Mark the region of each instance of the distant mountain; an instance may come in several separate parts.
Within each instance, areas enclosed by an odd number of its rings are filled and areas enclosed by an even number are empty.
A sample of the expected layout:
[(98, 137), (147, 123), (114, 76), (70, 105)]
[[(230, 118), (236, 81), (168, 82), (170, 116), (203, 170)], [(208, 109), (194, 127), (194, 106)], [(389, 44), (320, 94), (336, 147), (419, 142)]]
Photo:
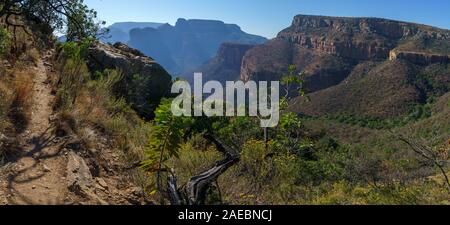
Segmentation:
[(145, 22), (117, 22), (119, 23), (115, 23), (108, 27), (109, 31), (109, 33), (105, 36), (107, 37), (101, 37), (101, 41), (105, 42), (106, 43), (113, 43), (120, 42), (125, 43), (129, 41), (129, 33), (132, 29), (141, 28), (157, 28), (163, 25), (163, 23)]
[(226, 24), (222, 21), (208, 20), (199, 20), (195, 19), (191, 20), (179, 19), (174, 26), (165, 24), (157, 28), (138, 28), (130, 30), (130, 39), (128, 44), (132, 47), (140, 50), (147, 55), (152, 57), (166, 68), (172, 75), (177, 76), (184, 74), (197, 68), (205, 63), (214, 57), (219, 49), (220, 45), (226, 42), (233, 42), (243, 44), (262, 44), (268, 40), (264, 37), (248, 34), (242, 31), (240, 27), (234, 24)]
[(198, 68), (182, 76), (184, 78), (192, 83), (193, 73), (198, 72), (203, 73), (203, 79), (206, 81), (215, 80), (224, 83), (227, 81), (235, 81), (240, 79), (240, 70), (243, 58), (246, 52), (256, 45), (233, 43), (223, 43), (220, 47), (215, 57), (204, 64)]
[(306, 86), (310, 93), (312, 101), (308, 103), (301, 103), (295, 107), (295, 111), (312, 115), (321, 115), (340, 114), (382, 118), (399, 116), (408, 112), (415, 104), (423, 104), (432, 97), (438, 97), (450, 91), (450, 31), (423, 25), (376, 18), (350, 18), (300, 15), (295, 17), (291, 26), (280, 32), (276, 38), (249, 50), (243, 58), (241, 73), (241, 80), (279, 80), (281, 75), (286, 73), (288, 65), (295, 64), (299, 71), (305, 71), (307, 75)]

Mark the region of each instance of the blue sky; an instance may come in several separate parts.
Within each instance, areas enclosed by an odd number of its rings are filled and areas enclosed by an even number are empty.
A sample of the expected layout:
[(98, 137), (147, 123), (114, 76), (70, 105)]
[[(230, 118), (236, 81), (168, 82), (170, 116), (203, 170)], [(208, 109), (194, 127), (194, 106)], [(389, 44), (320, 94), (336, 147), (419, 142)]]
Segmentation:
[(245, 32), (272, 38), (281, 30), (289, 26), (293, 17), (298, 14), (337, 16), (350, 16), (379, 17), (420, 23), (450, 29), (450, 1), (446, 0), (85, 0), (86, 4), (98, 11), (100, 19), (106, 20), (108, 24), (126, 21), (149, 22), (160, 22), (174, 24), (178, 18), (195, 19), (212, 19), (221, 20), (227, 23), (234, 23), (240, 25)]

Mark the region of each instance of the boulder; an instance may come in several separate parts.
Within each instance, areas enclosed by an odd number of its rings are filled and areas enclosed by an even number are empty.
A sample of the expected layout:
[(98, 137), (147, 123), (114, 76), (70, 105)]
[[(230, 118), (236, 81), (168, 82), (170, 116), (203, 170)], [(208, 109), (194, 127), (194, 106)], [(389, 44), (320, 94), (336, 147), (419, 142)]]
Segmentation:
[(95, 204), (108, 205), (108, 203), (102, 199), (96, 194), (95, 194), (93, 190), (95, 187), (95, 183), (89, 168), (85, 160), (80, 156), (73, 152), (69, 152), (67, 156), (68, 156), (67, 170), (67, 178), (66, 178), (68, 190), (79, 196), (90, 200), (95, 202)]
[(158, 105), (160, 100), (170, 93), (171, 77), (162, 66), (157, 63), (151, 58), (146, 56), (139, 51), (129, 47), (121, 43), (117, 43), (113, 45), (105, 44), (98, 42), (89, 47), (88, 62), (88, 66), (92, 72), (99, 71), (103, 71), (106, 69), (118, 69), (123, 73), (124, 77), (116, 86), (114, 92), (119, 97), (124, 97), (127, 101), (137, 112), (141, 116), (148, 119), (153, 118), (153, 112)]
[(72, 152), (68, 153), (67, 176), (67, 185), (69, 190), (77, 194), (82, 196), (87, 197), (87, 193), (93, 184), (93, 179), (88, 166), (83, 158)]

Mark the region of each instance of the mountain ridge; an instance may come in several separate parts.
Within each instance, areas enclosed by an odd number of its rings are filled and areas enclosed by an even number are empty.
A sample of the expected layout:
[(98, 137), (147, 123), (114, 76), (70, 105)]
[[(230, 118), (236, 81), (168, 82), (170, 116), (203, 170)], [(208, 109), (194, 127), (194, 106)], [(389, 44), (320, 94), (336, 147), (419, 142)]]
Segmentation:
[[(313, 101), (301, 107), (296, 107), (295, 111), (311, 115), (342, 114), (354, 114), (363, 116), (386, 117), (398, 116), (408, 112), (409, 106), (422, 103), (430, 96), (428, 88), (434, 81), (434, 77), (425, 78), (421, 75), (408, 73), (409, 69), (414, 69), (417, 73), (421, 73), (431, 66), (436, 65), (443, 74), (435, 76), (440, 77), (450, 76), (446, 68), (450, 46), (450, 31), (430, 26), (378, 18), (363, 18), (311, 16), (297, 15), (293, 20), (291, 26), (281, 31), (277, 37), (264, 44), (256, 46), (248, 51), (244, 56), (241, 69), (241, 79), (245, 81), (250, 80), (278, 80), (290, 64), (296, 65), (299, 71), (307, 72), (306, 83), (307, 90), (312, 96)], [(354, 82), (350, 86), (347, 78), (359, 68), (360, 72), (358, 80), (366, 80), (362, 83)], [(389, 97), (376, 94), (384, 91), (398, 97), (390, 102)], [(353, 102), (372, 102), (367, 107), (357, 106)], [(370, 69), (365, 63), (382, 63)], [(351, 90), (360, 89), (360, 95), (354, 95)], [(394, 113), (390, 112), (392, 107), (400, 108)], [(408, 84), (398, 85), (393, 81)], [(414, 54), (407, 54), (403, 52), (417, 52)], [(382, 106), (383, 110), (376, 109)], [(385, 81), (380, 79), (385, 76)], [(331, 105), (335, 107), (326, 107)]]
[(158, 28), (154, 29), (149, 28), (139, 29), (134, 29), (130, 31), (130, 41), (127, 43), (132, 47), (140, 50), (146, 54), (152, 56), (159, 62), (173, 75), (181, 75), (198, 67), (214, 57), (222, 43), (229, 42), (235, 42), (245, 44), (261, 44), (268, 40), (263, 37), (246, 33), (236, 24), (227, 24), (221, 21), (215, 20), (210, 20), (192, 19), (188, 20), (180, 18), (175, 25), (165, 24)]

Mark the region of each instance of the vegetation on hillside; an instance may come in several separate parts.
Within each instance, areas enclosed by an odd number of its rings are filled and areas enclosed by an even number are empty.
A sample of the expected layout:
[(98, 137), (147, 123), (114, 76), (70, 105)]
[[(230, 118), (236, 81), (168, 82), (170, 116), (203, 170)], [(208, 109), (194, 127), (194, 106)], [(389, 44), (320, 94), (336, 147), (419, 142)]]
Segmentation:
[[(408, 81), (423, 92), (424, 97), (431, 100), (415, 105), (409, 114), (396, 118), (378, 119), (348, 114), (323, 117), (305, 117), (289, 111), (295, 96), (305, 96), (304, 85), (305, 73), (296, 73), (296, 66), (290, 66), (281, 80), (286, 94), (282, 101), (282, 113), (279, 126), (272, 129), (261, 129), (259, 119), (251, 117), (204, 117), (196, 118), (172, 116), (170, 99), (163, 99), (151, 120), (142, 119), (124, 98), (114, 92), (116, 86), (125, 79), (120, 69), (97, 71), (90, 71), (87, 62), (87, 52), (100, 30), (95, 12), (87, 8), (81, 0), (54, 1), (50, 0), (24, 1), (5, 1), (0, 4), (0, 16), (8, 17), (19, 14), (30, 20), (39, 20), (54, 29), (65, 29), (69, 42), (56, 44), (55, 73), (50, 79), (56, 99), (53, 109), (55, 114), (56, 135), (75, 137), (82, 148), (99, 158), (103, 154), (92, 152), (101, 140), (106, 140), (109, 148), (119, 154), (126, 168), (111, 168), (130, 175), (131, 181), (142, 187), (148, 199), (161, 204), (449, 204), (450, 188), (448, 179), (450, 144), (450, 102), (448, 82), (443, 82), (448, 66), (432, 65), (422, 70), (419, 78)], [(20, 60), (14, 67), (0, 68), (0, 167), (14, 151), (14, 140), (8, 137), (18, 137), (30, 118), (29, 90), (33, 86), (22, 69), (28, 64), (20, 65), (26, 60)], [(6, 29), (0, 29), (0, 53), (7, 54), (13, 35)], [(42, 57), (29, 51), (27, 59)], [(7, 18), (5, 27), (22, 25), (10, 24)], [(388, 67), (397, 68), (395, 63)]]

